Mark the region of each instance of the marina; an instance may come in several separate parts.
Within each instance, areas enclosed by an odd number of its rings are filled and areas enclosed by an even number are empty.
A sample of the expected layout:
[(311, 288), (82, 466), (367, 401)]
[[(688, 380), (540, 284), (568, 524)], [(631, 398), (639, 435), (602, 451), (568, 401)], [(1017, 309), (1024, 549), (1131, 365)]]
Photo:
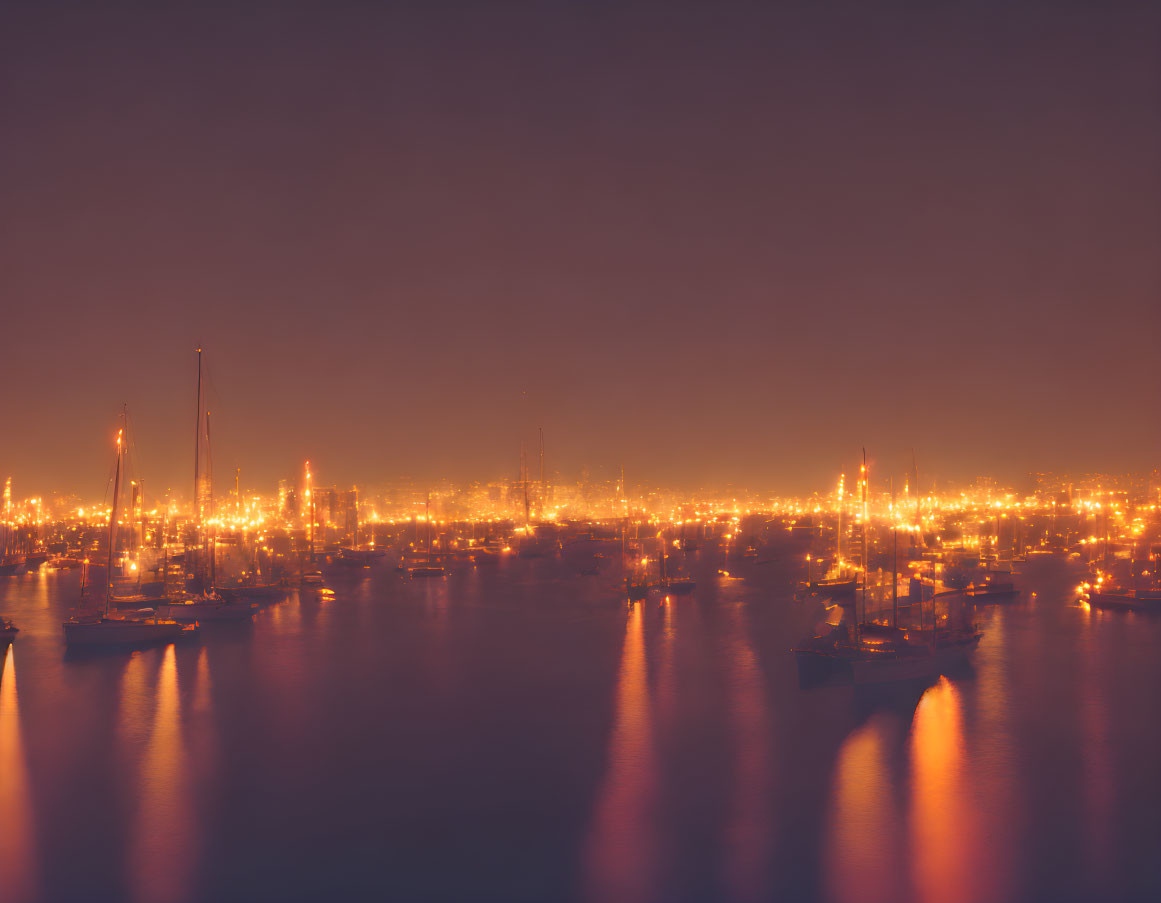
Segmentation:
[[(1020, 899), (1031, 884), (1055, 899), (1145, 899), (1159, 884), (1150, 841), (1158, 828), (1160, 730), (1139, 709), (1159, 705), (1161, 620), (1086, 608), (1074, 599), (1076, 569), (1061, 561), (1038, 562), (1016, 578), (1027, 591), (1020, 602), (982, 607), (976, 615), (983, 638), (969, 668), (881, 694), (846, 684), (801, 690), (791, 647), (816, 618), (816, 607), (794, 600), (791, 571), (782, 567), (721, 579), (712, 544), (686, 561), (698, 584), (690, 595), (618, 604), (602, 582), (574, 578), (556, 561), (504, 557), (494, 569), (463, 565), (441, 580), (409, 581), (384, 564), (363, 572), (328, 569), (333, 599), (296, 589), (242, 627), (205, 625), (197, 636), (134, 652), (76, 655), (62, 643), (59, 624), (78, 588), (78, 572), (45, 569), (7, 579), (0, 589), (3, 609), (22, 629), (4, 654), (0, 727), (6, 799), (22, 798), (24, 808), (3, 807), (1, 875), (9, 900), (120, 899), (168, 899), (311, 899), (328, 892), (355, 898), (392, 894), (433, 898), (746, 900), (762, 896), (851, 900), (942, 900), (935, 877), (950, 874), (966, 899)], [(1126, 699), (1126, 680), (1145, 695)]]
[(757, 3), (733, 0), (495, 3), (314, 2), (117, 4), (7, 0), (0, 12), (0, 903), (1153, 903), (1161, 899), (1161, 381), (1161, 4), (1124, 0)]
[[(256, 550), (225, 545), (213, 554), (246, 615), (241, 624), (220, 623), (219, 602), (158, 602), (158, 610), (106, 616), (96, 650), (70, 612), (89, 568), (56, 567), (53, 560), (94, 557), (53, 538), (80, 532), (66, 523), (10, 524), (58, 552), (0, 583), (6, 626), (0, 729), (9, 793), (25, 801), (0, 823), (1, 848), (0, 883), (26, 892), (6, 899), (315, 899), (325, 888), (344, 897), (421, 896), (432, 899), (740, 900), (784, 896), (807, 900), (1023, 900), (1030, 884), (1054, 899), (1145, 899), (1161, 882), (1146, 843), (1160, 828), (1161, 785), (1148, 765), (1161, 751), (1161, 732), (1136, 717), (1137, 705), (1161, 706), (1160, 619), (1097, 600), (1081, 579), (1095, 568), (1147, 559), (1157, 505), (1104, 491), (1101, 504), (1111, 507), (1109, 553), (1089, 551), (1095, 500), (1076, 496), (1069, 512), (1035, 497), (1019, 502), (1027, 555), (1013, 562), (1011, 540), (979, 530), (977, 511), (993, 502), (928, 498), (908, 509), (865, 477), (866, 495), (785, 503), (772, 512), (719, 510), (667, 521), (615, 484), (611, 520), (498, 521), (439, 521), (429, 492), (409, 521), (360, 516), (366, 551), (355, 568), (337, 519), (306, 506), (307, 524), (263, 522), (260, 542), (288, 552), (265, 559), (263, 582), (247, 591)], [(810, 578), (817, 562), (830, 560), (856, 548), (857, 588)], [(189, 548), (167, 543), (161, 557), (197, 574), (199, 541)], [(118, 546), (109, 567), (126, 572), (150, 549), (148, 524), (143, 547)], [(530, 531), (556, 538), (533, 557), (517, 551)], [(948, 870), (965, 892), (950, 898), (929, 882)], [(910, 521), (921, 528), (901, 565), (899, 532)], [(1130, 674), (1141, 696), (1131, 706), (1119, 689)], [(195, 537), (167, 512), (165, 529)], [(238, 527), (222, 512), (221, 535)], [(1067, 554), (1032, 554), (1059, 545)]]

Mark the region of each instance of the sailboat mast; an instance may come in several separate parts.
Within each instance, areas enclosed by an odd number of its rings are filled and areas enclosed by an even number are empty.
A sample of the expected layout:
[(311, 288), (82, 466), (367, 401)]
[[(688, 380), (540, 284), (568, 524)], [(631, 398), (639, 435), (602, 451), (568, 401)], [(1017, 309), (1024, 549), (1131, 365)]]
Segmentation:
[[(835, 564), (845, 572), (842, 562), (843, 515), (844, 493), (845, 474), (840, 474), (840, 479), (837, 492), (836, 540), (835, 547)], [(823, 577), (826, 576), (824, 572)]]
[(202, 350), (199, 346), (196, 350), (197, 356), (197, 381), (195, 427), (194, 482), (194, 493), (193, 500), (195, 524), (200, 524), (201, 520), (200, 501), (200, 469), (201, 406), (202, 398), (201, 394), (202, 378)]
[(309, 499), (309, 512), (310, 522), (309, 541), (310, 559), (313, 564), (315, 557), (315, 499), (313, 490), (311, 469), (309, 459), (306, 463), (306, 472), (307, 492)]
[(543, 428), (539, 428), (539, 486), (540, 512), (542, 519), (544, 511), (546, 499), (546, 493), (544, 467), (544, 439)]
[(898, 539), (897, 526), (893, 526), (893, 568), (892, 573), (893, 589), (892, 627), (897, 627), (898, 609)]
[(208, 410), (205, 415), (205, 424), (207, 451), (206, 472), (207, 494), (207, 513), (211, 520), (211, 525), (207, 533), (207, 540), (209, 552), (209, 592), (212, 593), (216, 579), (216, 564), (215, 560), (216, 544), (216, 534), (212, 523), (213, 513), (212, 450), (210, 428), (210, 414)]
[(863, 614), (863, 621), (865, 624), (867, 616), (867, 586), (869, 575), (868, 537), (869, 523), (868, 525), (867, 474), (865, 448), (863, 448), (863, 462), (861, 468), (861, 485), (863, 514), (862, 519), (862, 544), (863, 586), (862, 590)]
[(522, 439), (520, 446), (520, 480), (523, 494), (524, 516), (524, 522), (526, 526), (529, 522), (529, 511), (530, 507), (528, 489), (528, 473), (526, 452), (524, 443)]
[(124, 419), (116, 441), (116, 462), (112, 504), (109, 522), (106, 582), (106, 590), (104, 608), (104, 616), (108, 617), (113, 585), (113, 563), (114, 559), (118, 502), (121, 475), (122, 455), (122, 444), (124, 432)]

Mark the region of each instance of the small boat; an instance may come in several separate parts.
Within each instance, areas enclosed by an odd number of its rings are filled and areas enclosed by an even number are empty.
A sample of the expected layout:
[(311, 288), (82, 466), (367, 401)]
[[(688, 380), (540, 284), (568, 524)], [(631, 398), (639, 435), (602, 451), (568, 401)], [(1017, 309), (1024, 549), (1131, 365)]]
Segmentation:
[(975, 601), (982, 601), (1010, 599), (1019, 595), (1020, 591), (1011, 581), (995, 581), (989, 580), (978, 584), (970, 584), (964, 591), (965, 595)]
[(196, 632), (198, 624), (182, 624), (172, 620), (106, 616), (98, 613), (79, 613), (63, 623), (66, 644), (70, 646), (128, 646), (175, 640), (185, 634)]
[(632, 602), (643, 600), (647, 595), (649, 587), (648, 583), (641, 582), (637, 582), (627, 578), (626, 581), (626, 592), (628, 600)]
[(356, 568), (369, 568), (379, 556), (370, 550), (347, 548), (340, 548), (334, 562), (345, 567)]
[(680, 575), (671, 575), (668, 566), (668, 557), (666, 545), (663, 540), (660, 547), (659, 562), (659, 579), (656, 586), (664, 595), (687, 595), (693, 592), (696, 583), (691, 577)]
[(300, 584), (305, 587), (316, 587), (323, 586), (325, 581), (321, 572), (315, 571), (301, 574)]
[(816, 580), (809, 583), (809, 588), (811, 592), (832, 597), (836, 599), (853, 599), (856, 594), (859, 585), (857, 577)]
[(1149, 588), (1151, 589), (1133, 589), (1117, 591), (1095, 590), (1088, 593), (1087, 600), (1091, 606), (1107, 610), (1124, 610), (1154, 612), (1161, 613), (1161, 589)]
[(32, 572), (36, 571), (49, 560), (49, 552), (31, 552), (26, 555), (25, 560), (25, 568), (26, 572)]
[(267, 601), (284, 597), (288, 594), (290, 587), (285, 581), (275, 583), (263, 584), (240, 583), (225, 587), (218, 587), (217, 591), (227, 602), (250, 601)]
[(4, 618), (0, 618), (0, 641), (10, 642), (20, 630), (12, 622)]
[(181, 623), (208, 622), (236, 622), (251, 619), (258, 608), (255, 604), (243, 602), (228, 602), (216, 594), (191, 597), (181, 601), (164, 603), (158, 607), (158, 615)]
[(409, 569), (408, 573), (413, 578), (433, 578), (446, 576), (446, 570), (442, 566), (434, 565), (421, 565)]
[(5, 555), (0, 557), (0, 576), (15, 576), (23, 566), (26, 558), (22, 555)]
[(427, 538), (426, 563), (409, 568), (408, 573), (411, 578), (440, 578), (446, 576), (446, 571), (444, 567), (436, 563), (433, 551), (433, 527), (430, 517), (430, 492), (425, 503), (425, 519)]

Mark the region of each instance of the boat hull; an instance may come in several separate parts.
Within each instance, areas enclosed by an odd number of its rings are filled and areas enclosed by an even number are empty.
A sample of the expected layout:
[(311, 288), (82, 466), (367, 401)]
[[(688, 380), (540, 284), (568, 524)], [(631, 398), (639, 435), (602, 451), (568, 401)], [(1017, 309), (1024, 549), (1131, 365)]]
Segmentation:
[(415, 567), (410, 569), (409, 573), (412, 578), (434, 578), (446, 576), (445, 568), (434, 566), (429, 567), (425, 566)]
[(939, 664), (937, 655), (895, 656), (884, 655), (870, 658), (857, 658), (851, 661), (851, 671), (853, 680), (856, 685), (872, 685), (933, 679), (939, 672)]
[(101, 621), (64, 623), (65, 643), (70, 646), (126, 646), (171, 641), (181, 636), (187, 629), (184, 625), (171, 621)]
[(1088, 595), (1089, 604), (1095, 607), (1110, 610), (1161, 612), (1161, 598), (1146, 596), (1138, 597), (1134, 595), (1113, 593), (1103, 593), (1095, 592)]
[(255, 610), (250, 604), (221, 602), (211, 603), (195, 602), (191, 603), (169, 603), (158, 607), (158, 616), (183, 623), (204, 622), (232, 622), (250, 620)]

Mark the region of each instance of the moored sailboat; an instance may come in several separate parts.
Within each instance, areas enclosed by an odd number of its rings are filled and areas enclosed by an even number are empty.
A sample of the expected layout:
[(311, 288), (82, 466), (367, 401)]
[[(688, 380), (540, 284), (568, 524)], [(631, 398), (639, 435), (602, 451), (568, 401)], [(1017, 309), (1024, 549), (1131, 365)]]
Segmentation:
[[(204, 505), (202, 495), (200, 465), (202, 410), (202, 350), (198, 347), (197, 410), (194, 464), (194, 516), (195, 537), (200, 538), (203, 554), (197, 557), (193, 585), (198, 591), (180, 600), (166, 602), (158, 607), (159, 614), (177, 621), (188, 623), (201, 621), (226, 622), (248, 621), (253, 616), (258, 607), (246, 601), (226, 600), (215, 591), (217, 535), (213, 523), (213, 493), (210, 424), (210, 415), (207, 410), (204, 418), (206, 453)], [(211, 519), (208, 529), (203, 521), (203, 511)]]
[(446, 576), (446, 569), (435, 560), (433, 553), (433, 528), (430, 517), (430, 493), (428, 495), (425, 505), (425, 523), (427, 530), (427, 541), (426, 564), (416, 566), (409, 568), (409, 575), (413, 578), (436, 578)]
[[(161, 618), (155, 613), (126, 613), (114, 616), (109, 610), (113, 589), (112, 576), (115, 551), (119, 492), (120, 488), (125, 427), (124, 420), (116, 441), (116, 459), (112, 507), (109, 519), (107, 558), (103, 610), (81, 610), (62, 623), (67, 646), (111, 646), (144, 644), (171, 641), (186, 632), (197, 631), (197, 623), (187, 625)], [(81, 598), (84, 599), (85, 581), (82, 576)]]

